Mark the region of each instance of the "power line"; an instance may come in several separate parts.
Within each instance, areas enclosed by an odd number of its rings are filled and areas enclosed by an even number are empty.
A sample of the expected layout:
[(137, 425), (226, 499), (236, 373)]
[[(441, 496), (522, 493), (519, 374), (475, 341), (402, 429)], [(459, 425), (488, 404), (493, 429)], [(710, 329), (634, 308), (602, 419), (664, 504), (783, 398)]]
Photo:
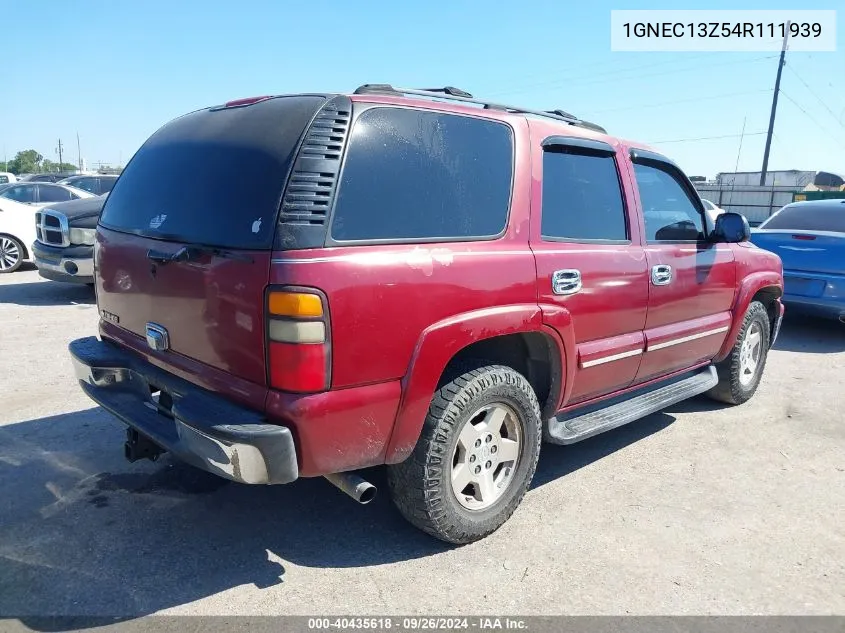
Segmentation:
[(822, 131), (826, 134), (829, 139), (836, 141), (837, 145), (840, 145), (838, 139), (826, 128), (821, 124), (811, 115), (797, 102), (781, 89), (780, 93), (794, 105)]
[(786, 64), (787, 68), (794, 74), (807, 90), (825, 109), (844, 130), (845, 128), (845, 124), (842, 123), (837, 115), (833, 111), (810, 87), (807, 83), (790, 64)]
[(771, 92), (770, 88), (763, 89), (737, 92), (718, 95), (712, 95), (698, 96), (685, 99), (646, 104), (601, 110), (591, 111), (591, 114), (597, 114), (647, 108), (654, 108), (691, 102), (699, 102), (705, 100), (713, 100), (738, 96)]
[[(619, 69), (617, 61), (613, 59), (589, 64), (578, 64), (577, 68), (578, 72), (588, 69), (605, 66), (613, 67), (612, 73), (623, 72), (627, 70), (634, 70), (672, 63), (685, 60), (676, 59), (660, 61), (642, 65), (635, 65), (626, 69)], [(520, 79), (527, 80), (532, 83), (512, 86), (512, 89), (520, 90), (524, 88), (530, 88), (545, 85), (549, 81), (543, 81), (538, 84), (535, 82), (540, 79), (546, 79), (549, 73), (545, 72), (540, 74), (524, 75), (520, 76)], [(510, 91), (501, 92), (485, 93), (487, 97), (492, 97), (504, 94), (510, 94)], [(709, 53), (690, 56), (687, 60), (713, 56)], [(565, 74), (557, 80), (564, 80), (574, 77)], [(576, 74), (574, 78), (595, 76), (597, 75), (590, 75)]]
[(744, 136), (752, 136), (765, 134), (768, 132), (764, 131), (744, 133), (745, 134), (731, 134), (712, 136), (692, 138), (673, 139), (669, 140), (655, 141), (651, 141), (647, 144), (662, 144), (686, 142), (701, 141), (721, 139), (732, 138), (738, 138)]
[[(492, 97), (513, 94), (517, 94), (535, 88), (540, 88), (551, 84), (558, 84), (562, 82), (578, 80), (578, 79), (620, 74), (663, 65), (677, 63), (684, 60), (675, 58), (642, 65), (637, 65), (625, 68), (617, 68), (604, 72), (584, 74), (579, 74), (567, 76), (565, 75), (551, 81), (546, 81), (525, 85), (510, 90), (495, 92), (487, 94), (488, 97)], [(703, 57), (709, 57), (710, 54), (696, 55), (691, 59), (697, 59)], [(578, 67), (581, 69), (592, 67), (592, 65)]]
[[(610, 82), (619, 81), (618, 77), (607, 78), (606, 76), (611, 74), (616, 75), (623, 73), (627, 74), (644, 67), (637, 68), (633, 67), (605, 73), (558, 79), (533, 86), (535, 88), (555, 88), (567, 83), (576, 81), (581, 78), (589, 78), (599, 76), (606, 77), (597, 81), (589, 81), (576, 83), (578, 88)], [(773, 58), (777, 55), (768, 55), (741, 61), (734, 60), (713, 64), (698, 65), (645, 74), (638, 74), (634, 78), (638, 80), (644, 78), (690, 71), (705, 67), (709, 69), (720, 66), (746, 64)], [(530, 91), (530, 87), (517, 90), (495, 93), (489, 96), (498, 96), (518, 94)], [(672, 63), (680, 60), (668, 60), (660, 63)]]

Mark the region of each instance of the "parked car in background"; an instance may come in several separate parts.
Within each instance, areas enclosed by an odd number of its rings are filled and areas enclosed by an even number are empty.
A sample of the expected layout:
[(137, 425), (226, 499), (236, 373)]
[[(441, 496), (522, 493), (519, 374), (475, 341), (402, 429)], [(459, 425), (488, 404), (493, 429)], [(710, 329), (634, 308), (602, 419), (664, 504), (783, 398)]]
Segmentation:
[(752, 242), (759, 247), (777, 253), (783, 262), (785, 287), (783, 301), (792, 309), (839, 320), (845, 322), (845, 200), (839, 199), (797, 202), (786, 205), (752, 231)]
[(17, 177), (13, 174), (9, 172), (0, 172), (0, 185), (4, 184), (13, 183), (17, 181)]
[(712, 226), (715, 226), (716, 217), (717, 217), (723, 213), (725, 213), (725, 210), (719, 207), (709, 200), (702, 198), (701, 200), (708, 218)]
[(42, 174), (32, 174), (20, 179), (27, 182), (44, 182), (55, 183), (68, 177), (68, 173), (44, 173)]
[(93, 174), (91, 175), (78, 175), (69, 177), (59, 181), (59, 184), (64, 184), (88, 191), (97, 195), (101, 195), (110, 192), (118, 178), (118, 175), (107, 175)]
[[(757, 389), (783, 314), (781, 266), (778, 256), (748, 245), (749, 225), (743, 216), (724, 212), (708, 230), (699, 196), (678, 165), (651, 148), (609, 136), (600, 127), (564, 113), (547, 113), (483, 102), (451, 87), (438, 92), (363, 86), (353, 93), (245, 98), (193, 112), (162, 126), (136, 153), (105, 203), (96, 232), (96, 288), (100, 335), (73, 340), (69, 349), (81, 389), (128, 426), (123, 451), (128, 460), (155, 459), (163, 452), (226, 478), (249, 484), (287, 484), (301, 477), (323, 476), (363, 504), (372, 499), (376, 489), (351, 470), (387, 464), (387, 483), (396, 507), (413, 525), (445, 541), (465, 544), (490, 534), (510, 517), (531, 484), (543, 440), (561, 444), (576, 443), (701, 393), (734, 405), (749, 400)], [(191, 165), (194, 178), (184, 179), (184, 165)]]
[(8, 273), (16, 271), (24, 261), (31, 259), (31, 246), (36, 239), (35, 224), (35, 213), (39, 207), (55, 202), (94, 197), (91, 193), (63, 185), (33, 182), (0, 184), (0, 273)]
[(16, 182), (0, 186), (0, 199), (7, 199), (26, 204), (44, 204), (52, 202), (60, 202), (82, 198), (88, 198), (96, 195), (90, 192), (70, 186), (55, 183), (33, 182)]
[(35, 217), (36, 239), (32, 246), (35, 263), (42, 277), (55, 281), (90, 284), (94, 283), (93, 250), (96, 226), (107, 195), (47, 205), (36, 212)]

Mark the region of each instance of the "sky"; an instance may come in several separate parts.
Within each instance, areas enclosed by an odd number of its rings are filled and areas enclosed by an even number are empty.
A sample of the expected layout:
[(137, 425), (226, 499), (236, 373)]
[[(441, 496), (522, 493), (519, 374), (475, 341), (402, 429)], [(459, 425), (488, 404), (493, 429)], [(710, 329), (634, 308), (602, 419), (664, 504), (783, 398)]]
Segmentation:
[(713, 177), (719, 172), (760, 170), (778, 60), (776, 52), (715, 53), (614, 52), (610, 51), (610, 9), (706, 8), (711, 9), (837, 9), (837, 52), (788, 52), (768, 169), (825, 170), (845, 175), (845, 11), (841, 1), (819, 0), (810, 4), (776, 0), (716, 1), (688, 5), (679, 1), (504, 2), (447, 0), (296, 3), (284, 0), (207, 0), (201, 3), (153, 0), (42, 0), (38, 2), (1, 0), (5, 81), (0, 81), (0, 159), (31, 147), (55, 161), (57, 141), (61, 137), (66, 162), (77, 162), (76, 134), (89, 167), (97, 163), (124, 164), (155, 129), (181, 114), (237, 98), (266, 94), (349, 91), (363, 83), (387, 83), (407, 87), (456, 86), (481, 98), (541, 109), (559, 108), (603, 125), (611, 135), (654, 144), (691, 174)]

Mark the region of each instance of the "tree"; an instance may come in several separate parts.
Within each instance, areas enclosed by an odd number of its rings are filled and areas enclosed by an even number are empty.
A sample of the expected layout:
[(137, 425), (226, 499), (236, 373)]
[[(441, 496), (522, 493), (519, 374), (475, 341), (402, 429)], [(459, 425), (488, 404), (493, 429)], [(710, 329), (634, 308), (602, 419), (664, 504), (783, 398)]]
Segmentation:
[(75, 171), (79, 168), (75, 165), (70, 163), (64, 162), (60, 164), (58, 162), (54, 162), (48, 159), (44, 159), (39, 169), (44, 172), (56, 172)]
[(29, 150), (21, 151), (16, 154), (15, 158), (8, 162), (8, 171), (15, 174), (39, 172), (43, 158), (43, 156), (34, 149)]

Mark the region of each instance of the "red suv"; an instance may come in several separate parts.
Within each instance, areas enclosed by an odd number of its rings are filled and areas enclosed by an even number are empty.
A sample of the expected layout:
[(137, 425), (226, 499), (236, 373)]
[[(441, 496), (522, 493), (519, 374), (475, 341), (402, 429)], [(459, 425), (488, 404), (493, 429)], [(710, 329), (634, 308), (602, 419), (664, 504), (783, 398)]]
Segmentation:
[(370, 501), (376, 489), (352, 471), (386, 463), (390, 492), (400, 512), (416, 526), (446, 541), (465, 544), (493, 532), (512, 514), (532, 481), (542, 441), (569, 444), (643, 417), (675, 402), (705, 392), (724, 402), (743, 403), (755, 392), (782, 318), (782, 266), (777, 256), (752, 246), (744, 217), (726, 212), (711, 226), (691, 182), (671, 160), (639, 143), (621, 140), (562, 111), (542, 112), (478, 101), (458, 89), (409, 90), (369, 84), (348, 95), (313, 94), (242, 99), (182, 116), (157, 131), (132, 158), (104, 206), (97, 230), (94, 262), (101, 335), (74, 341), (69, 347), (83, 391), (128, 425), (127, 458), (156, 458), (164, 451), (215, 474), (249, 484), (280, 484), (323, 475), (361, 502)]

